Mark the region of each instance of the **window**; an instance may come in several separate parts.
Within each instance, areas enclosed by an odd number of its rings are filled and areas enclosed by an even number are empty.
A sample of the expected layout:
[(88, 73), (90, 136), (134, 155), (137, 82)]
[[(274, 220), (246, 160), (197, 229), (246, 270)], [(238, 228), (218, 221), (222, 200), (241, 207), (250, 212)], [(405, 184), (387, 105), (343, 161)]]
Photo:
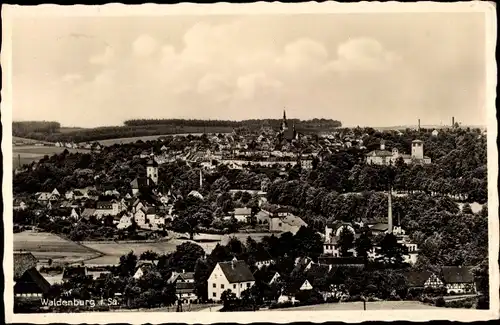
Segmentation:
[(224, 284), (221, 284), (221, 289), (224, 289)]
[(214, 291), (213, 293), (213, 297), (216, 297), (216, 293)]
[(213, 283), (213, 288), (216, 288), (216, 283)]
[(233, 284), (233, 289), (236, 289), (236, 284)]
[(243, 283), (240, 283), (240, 288), (244, 287), (243, 286)]
[(248, 289), (250, 287), (250, 283), (247, 283), (246, 286)]

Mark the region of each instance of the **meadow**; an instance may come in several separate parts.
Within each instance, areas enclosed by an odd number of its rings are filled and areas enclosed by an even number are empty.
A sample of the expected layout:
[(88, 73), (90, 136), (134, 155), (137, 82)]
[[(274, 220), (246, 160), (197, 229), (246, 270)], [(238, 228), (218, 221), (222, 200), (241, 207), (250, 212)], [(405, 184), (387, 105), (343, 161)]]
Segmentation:
[(87, 247), (83, 246), (50, 233), (25, 231), (26, 232), (17, 233), (13, 234), (14, 238), (14, 251), (22, 250), (31, 252), (41, 263), (45, 263), (51, 258), (54, 264), (74, 263), (101, 256), (101, 254)]
[(180, 133), (178, 134), (166, 134), (160, 135), (144, 136), (132, 137), (118, 138), (102, 140), (95, 141), (97, 142), (104, 146), (110, 146), (116, 144), (121, 144), (134, 143), (140, 140), (144, 142), (149, 141), (154, 141), (161, 137), (174, 136), (186, 136), (190, 134), (194, 136), (198, 136), (202, 134), (203, 133)]
[[(418, 301), (379, 301), (375, 302), (366, 302), (366, 310), (410, 310), (431, 309), (435, 309), (440, 308), (422, 303)], [(264, 311), (319, 311), (342, 310), (358, 310), (362, 311), (364, 309), (363, 302), (343, 302), (339, 303), (330, 303), (314, 305), (294, 307), (280, 309), (276, 309), (266, 310)]]
[(30, 164), (31, 162), (40, 160), (46, 155), (50, 156), (56, 154), (62, 153), (66, 149), (71, 153), (80, 152), (91, 152), (86, 149), (69, 149), (63, 147), (47, 146), (41, 146), (28, 145), (24, 146), (13, 146), (13, 154), (12, 159), (13, 165), (13, 169), (19, 168), (19, 163), (22, 165), (26, 164)]
[(218, 243), (226, 245), (231, 237), (235, 237), (244, 243), (249, 235), (257, 241), (261, 240), (263, 236), (269, 236), (269, 233), (257, 233), (253, 234), (239, 233), (228, 235), (221, 235), (203, 234), (195, 235), (193, 241), (190, 240), (186, 237), (175, 234), (175, 238), (165, 241), (160, 241), (153, 243), (140, 243), (92, 242), (84, 242), (85, 246), (102, 253), (103, 255), (94, 259), (88, 260), (84, 263), (90, 265), (99, 265), (118, 264), (120, 257), (132, 251), (137, 255), (139, 255), (149, 250), (161, 254), (167, 254), (175, 251), (177, 246), (186, 242), (192, 242), (202, 247), (208, 255)]

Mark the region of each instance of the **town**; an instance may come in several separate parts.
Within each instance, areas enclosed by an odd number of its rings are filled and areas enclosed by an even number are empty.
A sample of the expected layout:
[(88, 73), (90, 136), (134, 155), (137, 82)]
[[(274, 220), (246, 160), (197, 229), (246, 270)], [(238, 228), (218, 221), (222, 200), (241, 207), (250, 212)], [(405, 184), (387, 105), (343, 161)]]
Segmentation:
[[(449, 127), (429, 129), (419, 126), (405, 129), (335, 128), (328, 132), (311, 132), (299, 119), (288, 120), (284, 110), (279, 129), (265, 122), (258, 129), (236, 128), (230, 133), (162, 136), (152, 140), (102, 146), (99, 141), (80, 143), (59, 141), (50, 145), (68, 149), (85, 148), (84, 152), (63, 151), (17, 167), (14, 171), (14, 300), (16, 313), (115, 310), (144, 308), (167, 311), (231, 311), (290, 310), (307, 306), (362, 302), (368, 310), (373, 303), (412, 302), (431, 307), (488, 308), (488, 225), (486, 159), (486, 131), (464, 127), (453, 121)], [(84, 304), (77, 301), (109, 301), (101, 304)]]

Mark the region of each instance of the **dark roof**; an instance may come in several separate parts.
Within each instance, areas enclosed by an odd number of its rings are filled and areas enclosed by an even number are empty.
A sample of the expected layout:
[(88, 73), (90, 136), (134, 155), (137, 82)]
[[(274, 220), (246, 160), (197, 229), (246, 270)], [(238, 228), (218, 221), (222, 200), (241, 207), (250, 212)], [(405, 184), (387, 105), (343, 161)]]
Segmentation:
[(442, 271), (443, 279), (445, 283), (470, 283), (474, 282), (474, 276), (471, 267), (465, 266), (443, 266)]
[(62, 279), (69, 279), (78, 276), (85, 276), (87, 275), (87, 271), (85, 267), (79, 266), (75, 267), (69, 267), (64, 269), (63, 275)]
[(97, 210), (98, 209), (106, 209), (110, 207), (108, 206), (112, 206), (112, 202), (108, 201), (100, 201), (96, 203)]
[(390, 152), (386, 150), (374, 150), (365, 155), (370, 156), (386, 157), (393, 156), (392, 152)]
[(190, 293), (194, 292), (195, 287), (195, 283), (191, 282), (177, 282), (176, 285), (176, 293)]
[(14, 293), (47, 293), (50, 288), (50, 284), (38, 271), (34, 266), (24, 272), (22, 276), (16, 280), (14, 287)]
[(424, 287), (425, 282), (429, 279), (432, 274), (431, 272), (425, 271), (410, 271), (405, 274), (407, 280), (410, 287)]
[(132, 188), (135, 189), (140, 189), (148, 187), (151, 183), (150, 179), (146, 177), (141, 177), (134, 179), (131, 183)]
[(301, 276), (292, 282), (286, 285), (284, 289), (284, 293), (293, 295), (297, 293), (305, 282), (307, 280), (305, 276)]
[(28, 270), (37, 266), (37, 260), (32, 253), (28, 252), (15, 252), (13, 261), (14, 267), (14, 279), (15, 281), (19, 278)]
[(86, 208), (85, 208), (81, 215), (81, 216), (85, 218), (85, 217), (89, 217), (95, 214), (96, 209)]
[(158, 163), (153, 159), (149, 159), (147, 163), (147, 167), (148, 166), (158, 167)]
[(340, 257), (326, 256), (322, 256), (320, 257), (319, 258), (319, 263), (321, 264), (334, 265), (360, 265), (360, 266), (364, 265), (364, 262), (362, 258), (350, 257)]
[(245, 261), (231, 261), (229, 262), (222, 262), (218, 263), (227, 279), (229, 283), (237, 283), (241, 282), (256, 281), (253, 275)]

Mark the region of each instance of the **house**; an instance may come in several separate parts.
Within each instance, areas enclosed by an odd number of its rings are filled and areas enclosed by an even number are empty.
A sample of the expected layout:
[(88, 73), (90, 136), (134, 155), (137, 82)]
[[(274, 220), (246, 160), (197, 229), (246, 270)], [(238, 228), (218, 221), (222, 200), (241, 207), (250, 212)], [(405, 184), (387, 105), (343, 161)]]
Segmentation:
[(199, 191), (194, 190), (192, 191), (188, 194), (188, 196), (192, 196), (197, 198), (201, 200), (205, 200), (204, 199), (203, 195), (198, 192)]
[(25, 210), (27, 207), (26, 203), (23, 201), (19, 199), (14, 199), (13, 204), (13, 210), (17, 211), (21, 210)]
[(237, 298), (240, 298), (243, 291), (254, 285), (255, 279), (249, 267), (245, 261), (240, 261), (235, 258), (231, 261), (227, 262), (221, 262), (217, 263), (208, 280), (208, 298), (216, 301), (220, 301), (223, 292), (229, 289), (235, 294)]
[(140, 178), (136, 178), (131, 182), (132, 194), (134, 196), (140, 193), (140, 192), (144, 192), (151, 188), (153, 185), (154, 187), (154, 183), (150, 178), (144, 177), (138, 177)]
[(250, 208), (235, 208), (234, 211), (234, 216), (237, 221), (242, 222), (247, 222), (249, 221), (251, 217), (252, 211)]
[(437, 137), (439, 134), (439, 130), (438, 132), (435, 128), (432, 132), (432, 136), (435, 137)]
[(149, 271), (154, 267), (154, 262), (152, 261), (146, 260), (142, 260), (138, 262), (136, 267), (136, 271), (133, 276), (134, 279), (140, 279), (145, 273)]
[(257, 262), (256, 260), (255, 265), (258, 269), (260, 269), (265, 266), (269, 266), (275, 263), (273, 259), (269, 258), (265, 259), (266, 258), (257, 258)]
[(451, 294), (455, 293), (458, 294), (463, 294), (472, 293), (476, 292), (474, 277), (472, 272), (472, 268), (467, 266), (443, 266), (441, 270), (442, 274), (442, 278), (445, 285), (448, 293)]
[(36, 197), (37, 201), (42, 203), (47, 202), (48, 202), (52, 195), (50, 192), (38, 192), (40, 193), (36, 193)]
[(307, 227), (307, 223), (305, 223), (299, 216), (295, 216), (288, 212), (286, 212), (286, 216), (279, 216), (284, 212), (279, 212), (271, 215), (269, 222), (269, 232), (290, 232), (294, 234), (303, 226)]
[(74, 278), (80, 277), (84, 277), (88, 276), (88, 271), (86, 267), (82, 266), (69, 266), (71, 267), (66, 267), (63, 272), (62, 281), (66, 282)]
[(407, 154), (400, 154), (398, 149), (394, 148), (390, 151), (386, 150), (384, 141), (381, 141), (380, 146), (380, 150), (374, 150), (366, 154), (366, 164), (387, 165), (394, 165), (398, 159), (402, 159), (405, 164), (431, 164), (431, 159), (424, 155), (423, 142), (420, 140), (413, 140), (411, 147), (411, 155)]
[(125, 214), (120, 218), (118, 223), (117, 226), (118, 229), (125, 229), (131, 226), (132, 224), (132, 216), (128, 215)]
[(80, 218), (79, 214), (78, 213), (75, 208), (72, 208), (71, 210), (70, 217), (76, 220), (79, 220)]
[(96, 203), (96, 207), (95, 214), (99, 220), (102, 216), (110, 215), (113, 216), (117, 215), (120, 211), (119, 210), (119, 205), (117, 201), (113, 200), (111, 201), (99, 201)]
[(180, 300), (184, 303), (196, 301), (198, 298), (195, 292), (194, 272), (186, 272), (185, 273), (183, 269), (182, 273), (174, 272), (168, 281), (168, 283), (173, 283), (176, 287), (176, 294), (179, 300)]
[(14, 297), (17, 298), (23, 297), (24, 298), (38, 298), (49, 292), (50, 287), (50, 283), (40, 274), (36, 268), (38, 260), (29, 252), (15, 252), (13, 261), (14, 269)]
[(429, 280), (430, 280), (432, 274), (434, 273), (427, 271), (409, 271), (404, 274), (406, 279), (407, 279), (408, 287), (410, 289), (423, 289), (430, 286)]
[(89, 219), (91, 216), (95, 216), (96, 212), (96, 209), (89, 208), (85, 208), (82, 213), (81, 216), (81, 217), (85, 219)]
[(271, 218), (270, 217), (270, 212), (263, 210), (259, 211), (255, 216), (257, 224), (269, 224)]

